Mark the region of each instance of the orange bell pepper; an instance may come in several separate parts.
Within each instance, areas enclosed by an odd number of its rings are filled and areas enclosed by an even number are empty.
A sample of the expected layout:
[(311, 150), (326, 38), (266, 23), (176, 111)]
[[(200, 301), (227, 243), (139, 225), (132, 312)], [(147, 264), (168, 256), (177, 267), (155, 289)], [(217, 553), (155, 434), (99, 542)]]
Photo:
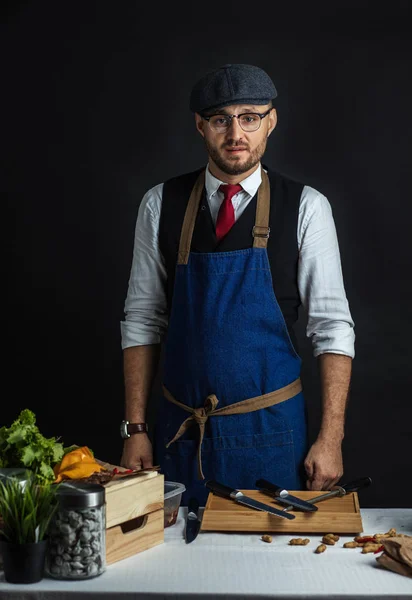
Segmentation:
[(59, 483), (65, 479), (75, 479), (86, 478), (96, 472), (104, 471), (105, 470), (94, 458), (91, 452), (87, 446), (83, 446), (69, 452), (63, 457), (62, 461), (54, 466), (53, 470), (56, 478), (54, 483)]

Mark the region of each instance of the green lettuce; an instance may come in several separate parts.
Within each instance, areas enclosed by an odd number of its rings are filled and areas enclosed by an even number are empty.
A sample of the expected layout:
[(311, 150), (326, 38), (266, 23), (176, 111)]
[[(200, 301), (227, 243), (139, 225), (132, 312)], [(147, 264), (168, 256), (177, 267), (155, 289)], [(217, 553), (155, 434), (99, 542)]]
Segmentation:
[(53, 466), (57, 463), (61, 461), (64, 453), (63, 444), (59, 443), (56, 438), (45, 438), (40, 432), (36, 424), (36, 418), (34, 413), (28, 409), (24, 409), (10, 427), (4, 426), (0, 428), (0, 468), (26, 468), (34, 473), (36, 483), (45, 483), (54, 481), (55, 477), (53, 471)]

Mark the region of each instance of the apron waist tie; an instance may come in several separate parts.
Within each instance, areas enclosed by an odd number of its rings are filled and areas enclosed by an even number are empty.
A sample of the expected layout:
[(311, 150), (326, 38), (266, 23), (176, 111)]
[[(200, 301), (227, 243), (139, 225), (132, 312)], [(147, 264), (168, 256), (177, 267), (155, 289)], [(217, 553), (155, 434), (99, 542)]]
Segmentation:
[(206, 397), (204, 406), (199, 408), (192, 408), (176, 400), (168, 390), (163, 386), (163, 392), (166, 399), (191, 414), (182, 424), (174, 437), (166, 446), (167, 448), (178, 439), (195, 423), (199, 425), (200, 436), (197, 455), (198, 463), (198, 470), (201, 479), (205, 479), (202, 468), (201, 450), (205, 429), (205, 424), (210, 416), (222, 416), (252, 412), (275, 405), (292, 398), (303, 390), (300, 377), (290, 384), (273, 392), (259, 396), (251, 398), (217, 409), (218, 401), (216, 395), (212, 394)]

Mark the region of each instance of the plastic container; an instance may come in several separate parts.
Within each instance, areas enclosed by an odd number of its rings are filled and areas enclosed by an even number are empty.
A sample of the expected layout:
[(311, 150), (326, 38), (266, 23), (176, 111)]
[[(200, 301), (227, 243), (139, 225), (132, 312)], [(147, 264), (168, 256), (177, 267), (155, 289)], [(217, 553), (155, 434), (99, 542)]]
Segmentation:
[(24, 489), (26, 482), (34, 475), (31, 471), (24, 468), (0, 468), (0, 482), (9, 479), (17, 479)]
[(179, 509), (181, 502), (183, 492), (186, 490), (185, 485), (177, 482), (164, 481), (164, 528), (174, 525), (176, 522)]
[(46, 556), (45, 572), (48, 576), (58, 579), (85, 579), (97, 576), (104, 572), (106, 567), (106, 521), (105, 488), (98, 484), (90, 484), (79, 482), (64, 483), (60, 484), (57, 492), (59, 507), (49, 529), (49, 543)]

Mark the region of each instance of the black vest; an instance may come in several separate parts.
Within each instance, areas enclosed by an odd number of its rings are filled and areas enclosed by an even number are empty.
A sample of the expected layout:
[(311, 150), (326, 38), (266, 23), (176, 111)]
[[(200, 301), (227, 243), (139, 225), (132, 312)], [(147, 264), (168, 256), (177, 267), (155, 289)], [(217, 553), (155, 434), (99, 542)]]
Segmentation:
[[(292, 340), (296, 347), (296, 342), (293, 327), (298, 318), (298, 310), (301, 302), (297, 284), (298, 250), (297, 235), (298, 215), (303, 185), (271, 171), (267, 170), (270, 183), (270, 235), (267, 247), (274, 291)], [(188, 201), (195, 182), (202, 168), (194, 172), (173, 178), (164, 183), (159, 230), (159, 246), (165, 261), (167, 276), (167, 287), (166, 291), (169, 315), (171, 309), (173, 294), (175, 273), (181, 230)], [(218, 243), (216, 239), (215, 230), (205, 192), (200, 206), (194, 230), (191, 247), (192, 252), (223, 252), (249, 248), (253, 246), (252, 229), (255, 223), (257, 193), (253, 198), (226, 236)]]

